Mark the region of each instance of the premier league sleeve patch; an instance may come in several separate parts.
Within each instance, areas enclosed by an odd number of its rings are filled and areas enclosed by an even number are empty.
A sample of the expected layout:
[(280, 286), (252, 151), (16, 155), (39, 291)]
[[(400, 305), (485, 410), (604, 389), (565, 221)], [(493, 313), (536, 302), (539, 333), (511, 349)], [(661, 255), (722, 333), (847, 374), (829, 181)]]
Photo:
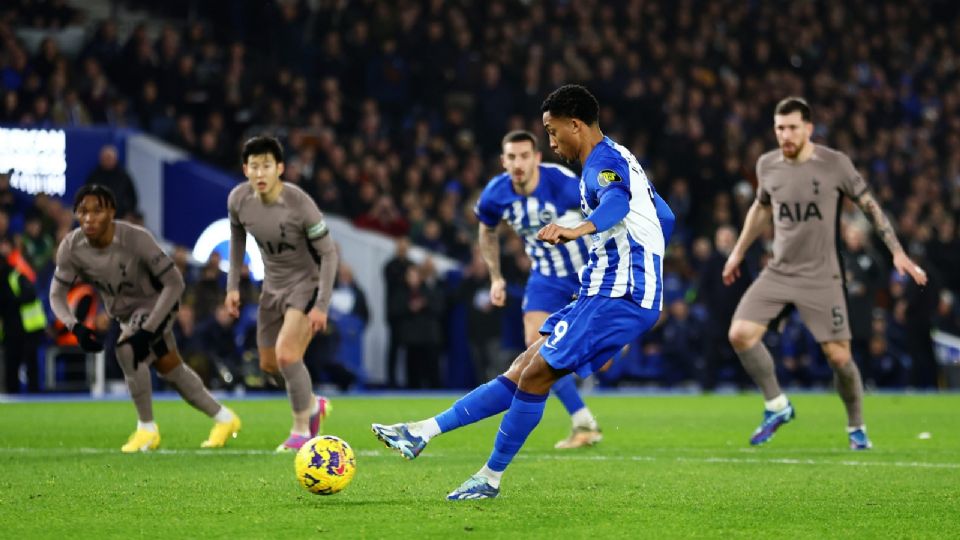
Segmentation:
[(598, 183), (600, 187), (604, 187), (608, 186), (613, 183), (622, 182), (622, 178), (615, 171), (607, 169), (599, 171), (597, 178)]

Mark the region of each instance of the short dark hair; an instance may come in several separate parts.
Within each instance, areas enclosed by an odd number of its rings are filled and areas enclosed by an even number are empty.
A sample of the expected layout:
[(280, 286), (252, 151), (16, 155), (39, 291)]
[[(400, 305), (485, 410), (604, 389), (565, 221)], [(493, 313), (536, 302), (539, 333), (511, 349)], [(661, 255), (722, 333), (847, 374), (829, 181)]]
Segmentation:
[(112, 191), (107, 187), (101, 184), (84, 184), (75, 194), (73, 209), (75, 213), (85, 197), (90, 196), (96, 197), (103, 207), (116, 210), (116, 200)]
[(281, 144), (276, 137), (262, 135), (250, 138), (244, 143), (241, 154), (242, 162), (245, 164), (250, 156), (256, 155), (271, 154), (278, 164), (284, 162), (284, 152)]
[(810, 107), (806, 100), (800, 97), (794, 96), (790, 96), (780, 101), (776, 106), (775, 111), (775, 115), (788, 115), (797, 112), (801, 112), (801, 117), (804, 122), (812, 122), (812, 112)]
[(579, 119), (589, 125), (597, 123), (599, 116), (599, 102), (584, 86), (571, 84), (562, 86), (551, 93), (544, 101), (541, 106), (541, 112), (549, 112), (553, 116)]
[(538, 150), (538, 141), (536, 136), (531, 132), (524, 130), (515, 130), (507, 133), (503, 138), (501, 144), (501, 148), (508, 143), (528, 141), (532, 144), (534, 150)]

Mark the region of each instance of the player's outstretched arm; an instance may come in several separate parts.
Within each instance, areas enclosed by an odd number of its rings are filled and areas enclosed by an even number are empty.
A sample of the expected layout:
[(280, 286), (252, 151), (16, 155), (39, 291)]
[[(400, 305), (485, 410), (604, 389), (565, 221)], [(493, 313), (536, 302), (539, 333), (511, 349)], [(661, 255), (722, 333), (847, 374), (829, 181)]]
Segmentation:
[(898, 239), (891, 223), (874, 197), (872, 193), (868, 190), (858, 197), (855, 201), (870, 221), (879, 236), (893, 256), (893, 262), (895, 267), (901, 275), (905, 273), (910, 275), (915, 282), (920, 285), (925, 285), (927, 281), (926, 273), (920, 266), (913, 262), (905, 252)]
[(491, 282), (490, 293), (491, 304), (500, 307), (505, 306), (506, 294), (505, 280), (503, 278), (500, 267), (500, 257), (499, 236), (495, 227), (490, 227), (481, 222), (479, 225), (478, 242), (481, 255), (488, 268)]
[(723, 284), (730, 285), (740, 277), (740, 267), (745, 253), (771, 220), (772, 216), (771, 206), (755, 200), (748, 211), (741, 233), (724, 266), (722, 273)]

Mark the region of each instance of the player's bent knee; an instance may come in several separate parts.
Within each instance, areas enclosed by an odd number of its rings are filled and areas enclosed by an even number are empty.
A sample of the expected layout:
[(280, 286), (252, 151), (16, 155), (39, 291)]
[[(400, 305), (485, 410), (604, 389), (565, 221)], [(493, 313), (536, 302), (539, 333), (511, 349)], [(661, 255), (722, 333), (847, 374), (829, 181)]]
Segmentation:
[(134, 356), (132, 347), (128, 346), (115, 347), (115, 353), (118, 365), (119, 365), (125, 377), (131, 377), (135, 374), (134, 365)]
[(280, 352), (277, 356), (276, 362), (278, 367), (283, 367), (291, 365), (297, 362), (302, 361), (302, 356), (297, 355), (287, 352)]
[(556, 371), (548, 364), (542, 356), (536, 353), (521, 374), (518, 386), (523, 391), (536, 394), (543, 394), (549, 392), (551, 386), (558, 378)]
[(742, 351), (753, 347), (759, 340), (762, 336), (762, 329), (759, 333), (754, 327), (758, 325), (745, 321), (734, 321), (731, 326), (728, 332), (728, 339), (735, 350)]
[(848, 362), (852, 361), (852, 353), (848, 344), (841, 342), (827, 342), (822, 344), (822, 349), (827, 360), (831, 367), (835, 369), (844, 367)]

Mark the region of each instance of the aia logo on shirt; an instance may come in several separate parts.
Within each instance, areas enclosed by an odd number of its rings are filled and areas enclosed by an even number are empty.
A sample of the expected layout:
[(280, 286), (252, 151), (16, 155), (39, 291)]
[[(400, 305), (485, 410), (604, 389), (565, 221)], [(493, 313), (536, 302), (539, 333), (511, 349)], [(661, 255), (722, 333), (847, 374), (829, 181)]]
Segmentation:
[(114, 297), (120, 296), (126, 291), (132, 290), (134, 288), (134, 284), (129, 281), (121, 281), (115, 285), (108, 282), (96, 280), (91, 280), (91, 281), (95, 288), (108, 295)]
[(296, 247), (292, 244), (286, 241), (286, 225), (282, 223), (279, 224), (280, 234), (280, 238), (277, 242), (265, 241), (261, 241), (256, 238), (257, 243), (261, 250), (271, 255), (279, 255), (286, 251), (296, 251)]
[(296, 251), (296, 247), (292, 244), (288, 243), (281, 239), (281, 240), (275, 243), (270, 241), (266, 241), (262, 242), (257, 239), (257, 243), (261, 250), (270, 255), (279, 255), (286, 251)]
[(805, 222), (814, 219), (823, 221), (823, 217), (816, 202), (809, 202), (805, 204), (798, 202), (793, 203), (781, 202), (779, 205), (777, 219), (781, 221), (800, 222)]

